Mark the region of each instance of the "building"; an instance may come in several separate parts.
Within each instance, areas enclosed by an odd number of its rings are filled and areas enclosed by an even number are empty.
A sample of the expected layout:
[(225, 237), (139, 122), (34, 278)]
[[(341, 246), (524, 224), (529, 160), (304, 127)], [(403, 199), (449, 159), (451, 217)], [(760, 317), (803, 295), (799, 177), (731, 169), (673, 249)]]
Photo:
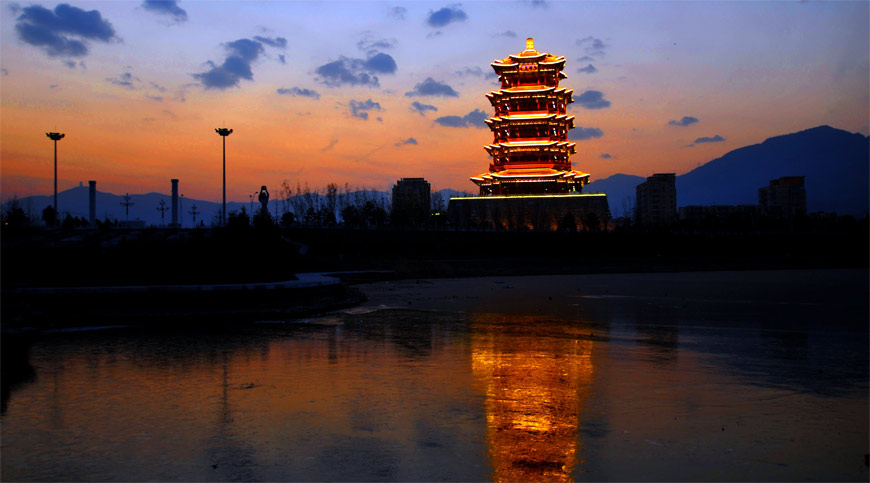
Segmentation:
[(488, 172), (470, 179), (479, 186), (481, 195), (511, 195), (579, 193), (588, 181), (589, 174), (572, 170), (570, 155), (575, 152), (575, 143), (568, 141), (568, 131), (574, 127), (574, 116), (567, 115), (567, 105), (572, 102), (573, 90), (559, 87), (559, 81), (568, 77), (562, 72), (566, 61), (565, 57), (535, 51), (533, 39), (528, 38), (523, 52), (494, 61), (491, 65), (499, 77), (501, 89), (490, 92), (486, 95), (496, 114), (485, 121), (493, 133), (493, 143), (484, 147), (492, 159)]
[(758, 194), (758, 200), (759, 210), (763, 216), (786, 218), (792, 218), (796, 216), (806, 214), (806, 195), (803, 176), (787, 176), (769, 181), (769, 186), (760, 188)]
[(423, 226), (428, 220), (430, 215), (431, 197), (431, 185), (423, 178), (403, 178), (398, 180), (392, 191), (392, 203), (391, 224), (399, 226)]
[(646, 182), (642, 183), (636, 187), (635, 214), (635, 223), (644, 226), (666, 226), (675, 223), (677, 214), (675, 177), (675, 173), (659, 173), (647, 178)]
[(494, 109), (494, 116), (485, 121), (493, 133), (493, 143), (484, 146), (492, 161), (487, 172), (470, 178), (479, 188), (480, 197), (451, 198), (448, 205), (448, 222), (456, 227), (544, 230), (560, 228), (596, 230), (609, 228), (610, 213), (605, 194), (582, 195), (582, 189), (589, 181), (590, 174), (573, 170), (570, 157), (575, 151), (575, 143), (568, 141), (568, 131), (574, 127), (574, 116), (567, 115), (567, 105), (573, 102), (573, 90), (559, 86), (559, 82), (567, 77), (564, 72), (566, 57), (537, 52), (533, 39), (528, 38), (525, 51), (493, 62), (491, 66), (499, 77), (501, 88), (486, 94)]

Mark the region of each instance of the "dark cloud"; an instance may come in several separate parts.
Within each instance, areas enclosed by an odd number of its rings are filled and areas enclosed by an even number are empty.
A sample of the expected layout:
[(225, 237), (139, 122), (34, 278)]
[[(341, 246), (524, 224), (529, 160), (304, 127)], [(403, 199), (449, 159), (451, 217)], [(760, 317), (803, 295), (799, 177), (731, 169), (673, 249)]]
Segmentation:
[(166, 88), (154, 82), (149, 82), (150, 86), (161, 93), (166, 91)]
[(587, 55), (593, 57), (601, 57), (605, 55), (605, 50), (609, 46), (600, 39), (592, 36), (588, 36), (584, 38), (576, 41), (576, 45), (583, 48)]
[(51, 89), (54, 89), (59, 88), (59, 84), (52, 84), (48, 87)]
[(411, 137), (410, 138), (403, 140), (400, 141), (395, 144), (395, 146), (400, 146), (412, 144), (410, 145), (418, 145), (418, 143), (415, 138)]
[(240, 39), (224, 44), (227, 56), (222, 64), (218, 65), (211, 61), (206, 62), (211, 67), (208, 71), (191, 75), (196, 79), (207, 89), (213, 88), (222, 90), (239, 85), (240, 80), (253, 80), (251, 65), (265, 51), (264, 44), (273, 47), (282, 48), (286, 47), (286, 40), (280, 37), (270, 38), (257, 36), (253, 39)]
[(65, 4), (58, 4), (53, 11), (38, 5), (23, 8), (16, 21), (15, 29), (20, 39), (26, 43), (43, 49), (49, 57), (85, 57), (89, 51), (87, 40), (107, 42), (117, 39), (115, 30), (109, 22), (103, 19), (99, 11), (95, 10), (87, 11)]
[(3, 77), (8, 76), (8, 72), (7, 69), (3, 68), (0, 68), (0, 75), (1, 73)]
[(594, 73), (598, 71), (599, 70), (593, 66), (595, 65), (589, 64), (585, 67), (577, 69), (579, 73), (593, 74)]
[(368, 111), (381, 111), (382, 109), (379, 103), (371, 100), (373, 99), (368, 99), (365, 101), (350, 100), (350, 105), (351, 115), (360, 119), (368, 120)]
[(579, 58), (578, 57), (577, 61), (582, 63), (583, 62), (589, 62), (597, 60), (590, 56), (583, 56)]
[(379, 87), (379, 80), (375, 73), (392, 74), (398, 70), (394, 59), (389, 54), (378, 53), (365, 60), (341, 56), (338, 60), (322, 65), (315, 70), (318, 76), (318, 81), (329, 87), (338, 87), (346, 85), (353, 86), (360, 86)]
[(569, 132), (569, 139), (576, 141), (581, 141), (588, 140), (594, 138), (601, 138), (604, 134), (601, 129), (592, 127), (588, 128), (578, 126)]
[(432, 105), (425, 104), (415, 101), (410, 106), (411, 111), (418, 112), (421, 116), (425, 116), (426, 111), (431, 111), (435, 112), (438, 110), (436, 106)]
[(255, 36), (254, 40), (258, 42), (275, 48), (286, 49), (287, 43), (287, 39), (282, 37), (268, 38), (270, 37)]
[(280, 63), (282, 64), (286, 64), (285, 55), (281, 54), (279, 54), (278, 57)]
[(176, 22), (182, 22), (187, 20), (187, 12), (179, 6), (177, 0), (143, 0), (142, 7), (151, 12), (163, 15), (171, 16)]
[(608, 153), (603, 153), (598, 156), (602, 159), (610, 159), (613, 157)]
[(601, 109), (610, 107), (611, 102), (605, 99), (602, 92), (593, 90), (587, 90), (577, 97), (575, 98), (575, 102), (582, 107), (588, 109)]
[(329, 141), (329, 142), (325, 147), (320, 150), (322, 152), (326, 152), (330, 150), (336, 145), (338, 144), (339, 140), (338, 138), (334, 138)]
[(407, 8), (400, 6), (391, 7), (388, 11), (388, 16), (401, 20), (405, 20), (407, 13)]
[(366, 69), (377, 73), (392, 74), (397, 71), (397, 65), (394, 59), (390, 55), (382, 53), (377, 53), (366, 60), (364, 65)]
[(467, 17), (466, 13), (458, 6), (453, 7), (444, 7), (436, 11), (430, 11), (426, 21), (429, 26), (437, 28), (444, 27), (451, 23), (465, 21)]
[(678, 120), (670, 120), (667, 125), (684, 127), (700, 122), (697, 118), (690, 116), (685, 116)]
[(76, 66), (77, 65), (75, 61), (69, 60), (66, 60), (62, 61), (64, 65), (71, 69), (74, 69)]
[(153, 100), (157, 102), (163, 102), (163, 97), (161, 96), (154, 96), (146, 95), (145, 97), (149, 99)]
[(320, 94), (313, 90), (305, 88), (293, 87), (291, 88), (280, 88), (276, 90), (277, 94), (282, 95), (287, 95), (295, 97), (306, 97), (318, 100), (320, 99)]
[(726, 140), (720, 135), (717, 134), (712, 137), (703, 137), (697, 138), (694, 142), (694, 144), (708, 143), (719, 142), (723, 142)]
[(464, 116), (446, 116), (435, 119), (435, 122), (442, 126), (448, 127), (461, 128), (473, 127), (482, 128), (486, 127), (484, 122), (487, 117), (485, 112), (479, 109), (477, 109)]
[(543, 0), (528, 0), (527, 2), (531, 7), (536, 8), (540, 8), (545, 9), (549, 7), (549, 5), (547, 1)]
[(444, 83), (440, 83), (428, 76), (423, 82), (417, 84), (412, 91), (406, 92), (405, 96), (409, 97), (424, 96), (459, 97), (459, 94), (451, 87)]
[(493, 36), (498, 37), (503, 37), (514, 38), (518, 37), (516, 33), (510, 30), (506, 30), (506, 31), (498, 33)]
[(107, 81), (115, 85), (129, 89), (136, 89), (135, 83), (141, 82), (141, 80), (133, 75), (129, 72), (125, 72), (114, 78), (106, 78), (106, 82)]

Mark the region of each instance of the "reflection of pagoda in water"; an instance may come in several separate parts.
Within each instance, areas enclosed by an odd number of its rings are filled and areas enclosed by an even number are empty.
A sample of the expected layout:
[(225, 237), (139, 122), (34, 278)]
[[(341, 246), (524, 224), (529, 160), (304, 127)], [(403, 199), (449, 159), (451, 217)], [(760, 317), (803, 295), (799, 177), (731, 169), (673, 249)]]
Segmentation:
[(498, 195), (579, 193), (588, 180), (589, 174), (572, 170), (569, 156), (575, 152), (575, 144), (567, 140), (567, 132), (574, 127), (574, 117), (566, 114), (567, 105), (573, 101), (571, 89), (559, 88), (559, 81), (568, 77), (563, 72), (566, 57), (537, 52), (534, 47), (533, 39), (528, 38), (525, 51), (491, 63), (499, 77), (501, 89), (488, 93), (487, 97), (495, 110), (495, 116), (485, 121), (494, 134), (494, 143), (484, 147), (493, 159), (488, 172), (470, 179), (480, 187), (480, 195)]
[[(526, 337), (510, 332), (503, 316), (486, 314), (477, 316), (476, 322), (487, 324), (499, 324), (499, 330), (488, 330), (472, 337), (472, 357), (473, 373), (485, 386), (486, 396), (487, 440), (494, 481), (572, 481), (571, 473), (577, 463), (579, 419), (582, 401), (585, 397), (585, 388), (591, 380), (593, 371), (591, 359), (592, 342), (578, 339), (544, 336), (532, 333)], [(511, 323), (523, 322), (511, 315)], [(530, 324), (541, 324), (540, 318), (535, 318)], [(527, 328), (531, 325), (519, 324)]]

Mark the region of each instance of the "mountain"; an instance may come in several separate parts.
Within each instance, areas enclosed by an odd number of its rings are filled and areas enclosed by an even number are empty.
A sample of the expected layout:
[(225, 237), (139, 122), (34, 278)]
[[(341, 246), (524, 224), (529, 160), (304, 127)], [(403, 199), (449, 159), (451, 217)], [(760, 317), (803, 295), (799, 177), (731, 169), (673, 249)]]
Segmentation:
[(608, 201), (612, 217), (631, 216), (631, 210), (634, 205), (636, 186), (645, 181), (646, 178), (638, 176), (623, 174), (616, 174), (607, 178), (595, 180), (586, 185), (583, 190), (583, 193), (606, 193), (608, 196)]
[(821, 126), (803, 131), (770, 138), (759, 144), (736, 149), (689, 172), (677, 177), (677, 197), (679, 205), (744, 204), (757, 204), (759, 188), (768, 185), (770, 180), (784, 176), (805, 176), (808, 212), (820, 211), (859, 215), (867, 211), (870, 198), (870, 139), (862, 134), (848, 132), (827, 126)]
[[(784, 176), (805, 176), (808, 212), (824, 211), (861, 216), (870, 208), (870, 137), (826, 126), (820, 126), (812, 129), (770, 138), (761, 143), (736, 149), (676, 178), (678, 206), (758, 204), (758, 188), (767, 186), (771, 180)], [(622, 174), (618, 174), (592, 182), (583, 189), (585, 193), (603, 192), (608, 194), (612, 216), (620, 216), (624, 211), (625, 200), (630, 199), (633, 206), (635, 189), (646, 178)]]

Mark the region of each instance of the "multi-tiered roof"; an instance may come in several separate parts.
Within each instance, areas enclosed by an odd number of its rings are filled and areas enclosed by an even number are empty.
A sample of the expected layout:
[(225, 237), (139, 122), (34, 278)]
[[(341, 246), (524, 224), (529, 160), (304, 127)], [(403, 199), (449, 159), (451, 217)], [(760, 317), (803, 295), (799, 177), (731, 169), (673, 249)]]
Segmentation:
[(489, 92), (486, 96), (494, 107), (495, 115), (485, 121), (494, 134), (493, 143), (484, 147), (493, 159), (488, 172), (470, 179), (480, 187), (480, 195), (507, 195), (579, 193), (588, 180), (589, 174), (572, 170), (570, 157), (575, 151), (575, 143), (568, 141), (567, 132), (574, 127), (574, 117), (567, 114), (567, 105), (572, 102), (573, 90), (559, 87), (559, 81), (568, 77), (563, 72), (566, 57), (537, 52), (532, 39), (528, 38), (525, 51), (491, 63), (501, 82), (501, 89)]

